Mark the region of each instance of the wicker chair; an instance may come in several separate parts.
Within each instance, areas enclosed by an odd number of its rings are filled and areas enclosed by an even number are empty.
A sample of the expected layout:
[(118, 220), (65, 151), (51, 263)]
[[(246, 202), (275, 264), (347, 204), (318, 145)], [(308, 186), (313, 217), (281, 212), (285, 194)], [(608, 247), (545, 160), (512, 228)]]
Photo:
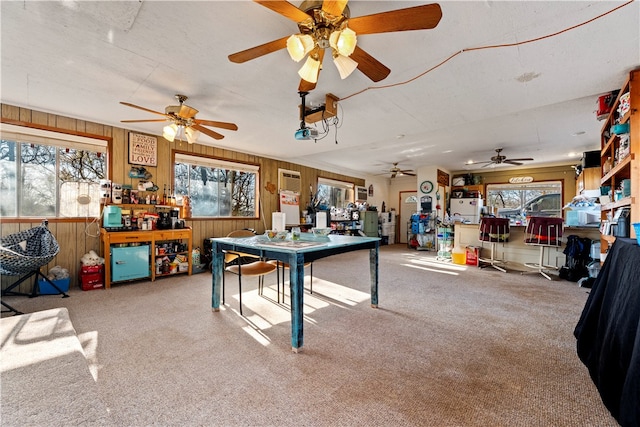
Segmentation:
[[(41, 273), (40, 268), (50, 262), (58, 253), (60, 249), (58, 242), (48, 228), (48, 221), (44, 220), (40, 226), (2, 237), (0, 244), (0, 274), (11, 276), (21, 276), (18, 280), (6, 289), (2, 290), (2, 296), (19, 295), (34, 297), (39, 294), (38, 277), (42, 278), (61, 294), (65, 297), (69, 296), (54, 283)], [(34, 282), (30, 293), (24, 293), (13, 290), (33, 275)], [(1, 304), (11, 312), (22, 314), (2, 300)]]

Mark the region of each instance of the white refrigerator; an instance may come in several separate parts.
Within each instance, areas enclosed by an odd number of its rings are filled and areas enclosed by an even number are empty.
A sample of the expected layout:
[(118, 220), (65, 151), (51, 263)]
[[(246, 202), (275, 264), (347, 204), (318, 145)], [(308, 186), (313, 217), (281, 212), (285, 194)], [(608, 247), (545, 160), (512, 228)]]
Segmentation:
[(481, 213), (483, 205), (483, 201), (482, 198), (452, 198), (450, 204), (450, 212), (452, 217), (459, 217), (470, 223), (479, 224), (481, 217)]

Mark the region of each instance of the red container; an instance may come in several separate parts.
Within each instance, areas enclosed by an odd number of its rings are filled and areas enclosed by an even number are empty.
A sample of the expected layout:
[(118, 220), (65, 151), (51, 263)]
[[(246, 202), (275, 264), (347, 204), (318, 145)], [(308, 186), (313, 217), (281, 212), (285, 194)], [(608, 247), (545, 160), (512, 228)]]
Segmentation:
[(80, 270), (80, 274), (89, 274), (102, 273), (104, 265), (86, 266), (82, 265)]
[(104, 284), (104, 281), (102, 273), (93, 273), (91, 274), (82, 274), (79, 276), (80, 280), (80, 286), (83, 291), (98, 289), (102, 288)]
[(478, 266), (479, 252), (479, 248), (474, 246), (467, 246), (466, 249), (466, 264), (469, 265), (474, 266)]

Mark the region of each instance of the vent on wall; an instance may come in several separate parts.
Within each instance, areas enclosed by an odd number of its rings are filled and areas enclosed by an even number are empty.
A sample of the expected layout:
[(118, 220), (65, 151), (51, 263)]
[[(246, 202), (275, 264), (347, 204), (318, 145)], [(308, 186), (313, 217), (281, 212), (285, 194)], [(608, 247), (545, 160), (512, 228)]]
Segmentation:
[(283, 169), (279, 169), (279, 181), (278, 185), (280, 190), (285, 190), (294, 192), (299, 193), (301, 192), (301, 177), (300, 172), (287, 170)]
[(367, 188), (365, 187), (356, 187), (357, 195), (356, 193), (357, 198), (356, 196), (357, 201), (367, 201), (367, 193), (368, 195)]

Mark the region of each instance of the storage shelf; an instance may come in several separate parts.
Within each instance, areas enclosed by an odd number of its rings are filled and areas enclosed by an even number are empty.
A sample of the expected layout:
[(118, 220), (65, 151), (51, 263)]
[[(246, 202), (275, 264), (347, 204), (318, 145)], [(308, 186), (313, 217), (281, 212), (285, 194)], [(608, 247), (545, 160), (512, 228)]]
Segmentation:
[(631, 197), (627, 197), (617, 201), (601, 205), (601, 211), (605, 211), (622, 207), (630, 206), (633, 202), (633, 198)]
[(629, 154), (629, 155), (615, 166), (601, 179), (601, 183), (604, 185), (614, 176), (615, 176), (630, 164), (631, 160), (635, 158), (633, 154)]

